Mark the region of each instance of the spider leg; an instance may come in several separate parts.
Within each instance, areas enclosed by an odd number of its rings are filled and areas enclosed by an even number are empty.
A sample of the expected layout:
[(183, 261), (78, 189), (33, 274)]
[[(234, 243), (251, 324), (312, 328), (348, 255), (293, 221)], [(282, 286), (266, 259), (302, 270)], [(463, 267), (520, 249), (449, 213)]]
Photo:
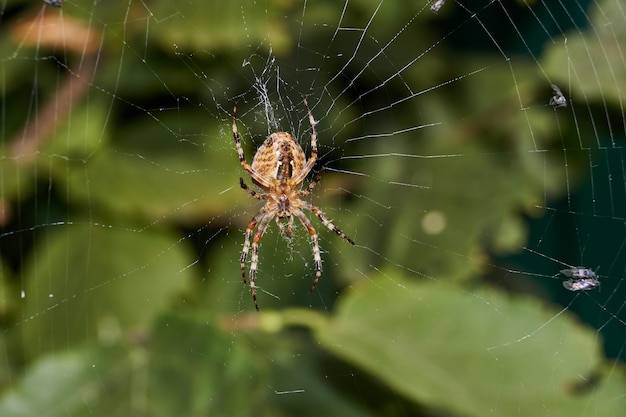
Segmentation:
[(257, 219), (258, 215), (252, 219), (248, 225), (246, 230), (244, 243), (242, 251), (240, 258), (240, 262), (242, 277), (244, 284), (247, 284), (245, 269), (245, 265), (247, 257), (249, 252), (252, 233), (257, 224)]
[(355, 245), (355, 242), (342, 231), (334, 225), (331, 221), (327, 219), (323, 213), (318, 207), (304, 201), (303, 207), (313, 212), (326, 227), (345, 240), (350, 244)]
[(260, 194), (249, 188), (242, 178), (240, 176), (240, 185), (242, 189), (243, 189), (254, 198), (258, 200), (260, 200), (264, 199), (264, 194)]
[(312, 131), (311, 138), (311, 156), (309, 160), (315, 160), (317, 157), (317, 145), (316, 138), (317, 140), (317, 135), (315, 127), (316, 123), (314, 119), (310, 109), (307, 102), (306, 97), (303, 100), (305, 106), (307, 110), (308, 116)]
[[(251, 292), (256, 310), (259, 311), (259, 306), (257, 301), (255, 280), (258, 263), (258, 245), (269, 223), (273, 216), (262, 209), (253, 219), (250, 223), (246, 231), (246, 239), (244, 243), (244, 248), (242, 252), (241, 259), (242, 274), (244, 278), (244, 283), (246, 283), (245, 274), (245, 260), (246, 260), (249, 248), (251, 245), (252, 250), (250, 272), (249, 276)], [(258, 226), (255, 234), (250, 245), (250, 239), (254, 226)]]
[(320, 181), (322, 172), (319, 172), (307, 187), (306, 189), (299, 192), (299, 196), (303, 197), (309, 195), (311, 192), (319, 182)]
[(293, 182), (297, 184), (301, 183), (306, 177), (313, 167), (316, 161), (318, 152), (317, 145), (317, 135), (315, 127), (316, 123), (307, 102), (306, 98), (302, 99), (307, 110), (308, 116), (312, 131), (311, 136), (311, 155), (306, 164), (301, 171), (296, 177), (292, 178)]
[(271, 184), (267, 180), (262, 177), (255, 171), (252, 168), (247, 162), (245, 158), (241, 144), (241, 139), (237, 129), (236, 120), (236, 112), (237, 108), (235, 104), (233, 110), (232, 127), (233, 135), (235, 142), (240, 162), (245, 171), (258, 183), (265, 187), (269, 188)]
[(318, 284), (322, 271), (322, 264), (320, 250), (318, 240), (318, 236), (315, 229), (310, 221), (304, 214), (301, 210), (298, 209), (293, 211), (293, 214), (298, 217), (300, 221), (307, 230), (311, 237), (313, 248), (313, 252), (316, 271), (314, 280), (309, 292), (313, 292)]
[(293, 216), (289, 216), (288, 222), (287, 224), (287, 228), (285, 228), (284, 224), (280, 222), (280, 218), (279, 217), (275, 217), (276, 222), (279, 227), (280, 231), (288, 238), (292, 238), (293, 234)]

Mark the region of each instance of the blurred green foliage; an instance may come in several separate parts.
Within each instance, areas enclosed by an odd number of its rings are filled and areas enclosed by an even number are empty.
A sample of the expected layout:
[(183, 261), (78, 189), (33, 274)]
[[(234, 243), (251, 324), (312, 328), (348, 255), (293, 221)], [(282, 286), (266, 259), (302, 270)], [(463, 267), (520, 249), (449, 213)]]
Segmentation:
[[(619, 415), (626, 407), (622, 364), (607, 364), (596, 332), (578, 325), (575, 319), (538, 299), (489, 290), (481, 277), (490, 254), (509, 254), (526, 243), (525, 216), (538, 216), (536, 204), (566, 194), (563, 152), (544, 153), (537, 150), (563, 149), (572, 121), (555, 122), (554, 110), (547, 103), (549, 88), (536, 63), (520, 55), (507, 62), (498, 51), (466, 51), (437, 31), (437, 22), (453, 10), (447, 5), (435, 16), (419, 5), (396, 1), (383, 4), (362, 41), (361, 32), (334, 34), (343, 7), (332, 2), (307, 2), (304, 17), (301, 3), (275, 0), (261, 4), (230, 1), (66, 2), (61, 10), (14, 0), (6, 3), (0, 45), (3, 90), (3, 117), (0, 192), (3, 228), (0, 241), (0, 308), (4, 331), (0, 335), (0, 416), (134, 415), (165, 416), (397, 415), (530, 416)], [(349, 176), (327, 171), (313, 197), (328, 216), (358, 243), (354, 249), (320, 226), (325, 271), (317, 294), (309, 295), (313, 261), (306, 233), (299, 229), (289, 242), (271, 226), (261, 245), (259, 284), (276, 298), (260, 292), (261, 313), (257, 314), (238, 274), (244, 226), (259, 206), (237, 186), (242, 173), (232, 141), (230, 111), (236, 101), (248, 161), (267, 132), (288, 126), (309, 151), (303, 95), (307, 95), (317, 118), (322, 165), (364, 174)], [(554, 81), (567, 81), (565, 61), (580, 57), (581, 71), (592, 48), (582, 35), (569, 37), (567, 59), (557, 44), (546, 50), (541, 63)], [(343, 27), (363, 27), (375, 11), (370, 1), (354, 1), (343, 16)], [(78, 31), (76, 46), (58, 29), (42, 38), (42, 18), (58, 18)], [(446, 233), (429, 234), (423, 220), (430, 212), (443, 216)], [(605, 48), (625, 39), (621, 30), (594, 40)], [(595, 94), (582, 83), (580, 94), (621, 102), (603, 87)], [(62, 101), (60, 92), (74, 79), (83, 90)], [(268, 85), (269, 113), (256, 88)], [(399, 75), (398, 71), (423, 51), (428, 51)], [(571, 184), (581, 171), (572, 163)], [(372, 48), (385, 53), (370, 62)], [(536, 105), (520, 110), (520, 98)], [(25, 33), (17, 28), (30, 21)]]

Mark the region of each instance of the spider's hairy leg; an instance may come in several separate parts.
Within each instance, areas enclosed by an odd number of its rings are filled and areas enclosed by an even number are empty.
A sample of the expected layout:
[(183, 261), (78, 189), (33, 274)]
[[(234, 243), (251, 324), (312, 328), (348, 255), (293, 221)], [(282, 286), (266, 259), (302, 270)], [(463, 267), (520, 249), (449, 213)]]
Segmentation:
[(313, 247), (313, 252), (316, 271), (314, 280), (309, 292), (313, 292), (317, 286), (322, 272), (322, 264), (320, 250), (318, 240), (318, 236), (315, 229), (309, 219), (305, 216), (303, 212), (299, 210), (294, 210), (294, 215), (297, 216), (310, 235)]
[(322, 172), (319, 172), (307, 187), (306, 189), (299, 192), (299, 196), (303, 197), (309, 195), (311, 192), (319, 182), (320, 181)]
[[(256, 310), (259, 311), (259, 306), (257, 301), (255, 280), (258, 263), (258, 245), (269, 223), (273, 216), (269, 214), (262, 209), (255, 217), (253, 220), (254, 222), (258, 221), (258, 225), (257, 230), (253, 237), (251, 246), (252, 250), (250, 272), (249, 277), (251, 292)], [(247, 256), (247, 249), (244, 243), (244, 250), (242, 253), (242, 267), (243, 273), (245, 276), (245, 259)], [(252, 231), (249, 226), (246, 232), (246, 243), (250, 245), (250, 236)]]
[(316, 124), (311, 111), (308, 105), (306, 98), (304, 98), (303, 101), (305, 106), (307, 110), (308, 116), (312, 131), (311, 138), (311, 156), (309, 160), (313, 160), (314, 161), (317, 157), (317, 135), (315, 126)]
[(245, 159), (245, 156), (241, 144), (241, 139), (238, 130), (236, 122), (236, 116), (237, 108), (236, 103), (233, 109), (232, 126), (233, 135), (235, 142), (240, 162), (243, 167), (248, 173), (252, 170), (250, 166)]
[(245, 269), (245, 265), (247, 257), (249, 252), (252, 233), (257, 224), (257, 216), (255, 216), (250, 222), (247, 227), (245, 234), (245, 238), (243, 247), (242, 252), (240, 258), (240, 262), (242, 277), (244, 284), (247, 284)]
[(237, 128), (236, 119), (236, 115), (237, 107), (235, 103), (233, 110), (232, 127), (233, 135), (237, 150), (240, 163), (246, 172), (258, 183), (265, 187), (269, 187), (270, 185), (267, 180), (262, 177), (247, 163), (243, 150), (241, 143), (241, 138)]
[(292, 179), (294, 183), (298, 184), (304, 181), (304, 180), (313, 167), (317, 159), (318, 152), (317, 145), (317, 135), (315, 126), (316, 124), (305, 97), (303, 101), (307, 110), (309, 120), (311, 127), (311, 155), (300, 173)]
[(280, 222), (280, 218), (278, 217), (275, 218), (277, 224), (282, 234), (291, 239), (293, 235), (293, 216), (289, 216), (288, 221), (286, 229), (284, 225), (284, 224)]
[(311, 204), (305, 204), (304, 207), (314, 213), (325, 226), (339, 236), (351, 244), (355, 246), (355, 242), (342, 231), (334, 225), (331, 221), (327, 219), (323, 213), (318, 207)]
[(242, 189), (243, 189), (254, 198), (260, 200), (262, 200), (264, 198), (264, 194), (260, 194), (249, 188), (242, 178), (240, 176), (240, 185)]

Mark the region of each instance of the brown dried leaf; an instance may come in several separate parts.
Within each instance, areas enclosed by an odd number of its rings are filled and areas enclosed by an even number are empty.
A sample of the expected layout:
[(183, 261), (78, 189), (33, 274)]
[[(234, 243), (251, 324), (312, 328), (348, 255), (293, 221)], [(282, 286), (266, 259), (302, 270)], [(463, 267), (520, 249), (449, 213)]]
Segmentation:
[(27, 46), (49, 47), (54, 48), (60, 47), (67, 51), (71, 51), (88, 54), (97, 52), (100, 46), (101, 34), (92, 27), (88, 26), (84, 21), (77, 20), (62, 14), (43, 13), (20, 22), (12, 29), (12, 39), (17, 43)]

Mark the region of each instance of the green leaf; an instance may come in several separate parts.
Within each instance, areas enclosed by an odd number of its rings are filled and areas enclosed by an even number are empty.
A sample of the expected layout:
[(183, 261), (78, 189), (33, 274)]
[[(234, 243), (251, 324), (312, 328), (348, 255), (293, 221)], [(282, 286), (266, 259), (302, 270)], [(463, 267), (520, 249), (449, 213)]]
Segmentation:
[(25, 163), (22, 159), (11, 156), (11, 152), (10, 148), (4, 148), (0, 150), (0, 179), (1, 183), (0, 190), (0, 209), (5, 222), (14, 214), (10, 210), (10, 200), (18, 197), (23, 199), (31, 195), (33, 188), (33, 180), (35, 173), (31, 164)]
[(133, 368), (130, 356), (123, 349), (82, 349), (76, 351), (50, 356), (37, 362), (22, 381), (15, 388), (4, 395), (0, 402), (0, 415), (7, 417), (29, 417), (33, 416), (46, 417), (86, 415), (111, 417), (128, 415), (133, 396), (141, 393), (131, 390), (134, 380), (130, 378)]
[(152, 344), (150, 377), (147, 394), (150, 400), (147, 404), (149, 416), (164, 416), (183, 415), (187, 416), (224, 415), (252, 415), (252, 411), (261, 405), (267, 382), (267, 370), (262, 362), (255, 362), (242, 343), (233, 343), (229, 336), (216, 331), (205, 323), (196, 322), (180, 317), (170, 315), (161, 318), (157, 324)]
[(16, 297), (18, 294), (14, 287), (11, 284), (13, 276), (10, 270), (4, 262), (0, 258), (0, 319), (6, 319), (8, 314), (14, 310), (16, 306)]
[(89, 415), (93, 417), (138, 416), (164, 417), (177, 416), (195, 417), (208, 416), (329, 416), (354, 417), (371, 415), (339, 394), (319, 371), (317, 359), (307, 344), (302, 346), (295, 337), (280, 337), (220, 331), (205, 320), (200, 320), (173, 314), (168, 314), (159, 318), (146, 346), (80, 347), (73, 351), (48, 356), (34, 364), (23, 379), (0, 399), (0, 414), (4, 417)]
[(563, 92), (567, 94), (566, 86), (570, 87), (575, 99), (582, 101), (588, 99), (602, 101), (607, 100), (613, 102), (616, 106), (622, 103), (626, 78), (626, 67), (623, 60), (623, 47), (626, 43), (626, 22), (624, 18), (623, 5), (619, 2), (611, 0), (598, 2), (592, 4), (589, 11), (591, 29), (583, 32), (577, 30), (564, 36), (563, 40), (557, 40), (546, 51), (542, 65), (550, 78), (560, 85)]
[(54, 158), (85, 158), (98, 149), (102, 143), (108, 140), (106, 127), (109, 110), (109, 103), (105, 100), (92, 97), (84, 103), (74, 106), (71, 112), (71, 116), (64, 119), (54, 131), (50, 138), (46, 138), (40, 149), (44, 154), (40, 158), (44, 163), (50, 155)]
[(175, 295), (187, 285), (191, 271), (185, 267), (192, 263), (173, 235), (152, 230), (139, 231), (88, 224), (75, 224), (63, 227), (40, 241), (46, 244), (35, 249), (24, 276), (25, 294), (23, 301), (21, 326), (25, 339), (24, 343), (26, 351), (35, 354), (46, 351), (62, 349), (96, 337), (110, 342), (129, 329), (140, 330), (150, 323), (152, 319), (169, 305)]
[(197, 416), (286, 416), (297, 415), (302, 417), (325, 416), (357, 417), (370, 415), (334, 390), (319, 370), (319, 362), (307, 344), (301, 344), (293, 334), (280, 337), (274, 335), (252, 334), (220, 331), (203, 321), (197, 321), (174, 315), (166, 315), (156, 324), (154, 337), (150, 344), (150, 376), (147, 393), (148, 415), (169, 417), (174, 415)]
[(582, 385), (601, 361), (599, 341), (595, 332), (580, 326), (565, 313), (546, 311), (537, 301), (516, 299), (492, 292), (463, 292), (442, 283), (424, 283), (408, 282), (399, 277), (385, 278), (381, 276), (349, 293), (339, 304), (336, 316), (329, 320), (309, 320), (314, 326), (316, 337), (324, 347), (345, 360), (372, 373), (394, 389), (421, 404), (466, 416), (578, 416), (589, 415), (589, 405), (593, 404), (593, 415), (620, 416), (626, 406), (623, 369), (612, 368), (610, 378), (603, 380), (587, 394), (575, 395), (572, 388)]
[[(91, 156), (83, 163), (58, 161), (53, 167), (52, 172), (68, 191), (67, 196), (71, 203), (77, 203), (105, 211), (109, 214), (150, 221), (167, 219), (196, 224), (224, 212), (242, 198), (242, 191), (238, 189), (239, 164), (231, 133), (224, 133), (216, 123), (207, 125), (205, 120), (195, 112), (189, 111), (185, 116), (163, 115), (157, 124), (151, 119), (139, 121), (115, 135), (114, 147), (103, 148)], [(218, 152), (208, 152), (204, 145), (208, 137), (225, 144)], [(205, 130), (211, 131), (206, 136), (196, 133)], [(223, 192), (235, 188), (234, 192)]]
[[(213, 50), (226, 51), (230, 49), (263, 42), (269, 40), (274, 51), (279, 52), (289, 47), (291, 42), (284, 20), (284, 14), (288, 12), (289, 2), (272, 1), (264, 9), (265, 13), (259, 13), (243, 4), (226, 0), (206, 2), (184, 3), (177, 3), (161, 0), (152, 3), (150, 7), (152, 16), (160, 21), (159, 30), (153, 34), (169, 49), (173, 44), (185, 50), (196, 50), (200, 51)], [(240, 35), (244, 26), (246, 36)]]
[(296, 415), (304, 417), (312, 416), (338, 416), (345, 417), (370, 415), (336, 392), (319, 371), (317, 359), (308, 347), (302, 347), (294, 337), (284, 336), (223, 332), (203, 322), (173, 315), (167, 315), (160, 319), (155, 329), (155, 335), (152, 341), (150, 377), (147, 394), (149, 399), (147, 415), (167, 417), (177, 415), (192, 416), (281, 416)]

